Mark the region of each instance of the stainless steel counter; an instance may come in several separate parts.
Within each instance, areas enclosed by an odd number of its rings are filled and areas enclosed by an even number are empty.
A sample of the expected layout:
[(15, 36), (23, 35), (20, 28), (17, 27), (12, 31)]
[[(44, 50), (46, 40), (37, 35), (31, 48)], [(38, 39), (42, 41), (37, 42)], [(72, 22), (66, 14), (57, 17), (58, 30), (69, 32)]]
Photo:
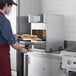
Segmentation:
[[(54, 54), (54, 53), (46, 53), (45, 50), (42, 50), (42, 49), (31, 49), (30, 52), (29, 52), (23, 55), (25, 55), (25, 58), (27, 56), (27, 63), (29, 64), (24, 67), (27, 67), (27, 69), (28, 71), (26, 71), (26, 69), (25, 69), (25, 74), (24, 74), (25, 76), (60, 76), (58, 74), (60, 70), (60, 64), (62, 62), (62, 56), (60, 54)], [(28, 67), (27, 66), (28, 66)], [(28, 74), (27, 73), (28, 73)], [(27, 74), (27, 75), (26, 75)]]
[(24, 55), (35, 56), (46, 58), (50, 58), (55, 59), (62, 61), (62, 56), (60, 54), (48, 53), (47, 53), (43, 51), (42, 52), (38, 51), (30, 51), (32, 52), (28, 52), (28, 53)]

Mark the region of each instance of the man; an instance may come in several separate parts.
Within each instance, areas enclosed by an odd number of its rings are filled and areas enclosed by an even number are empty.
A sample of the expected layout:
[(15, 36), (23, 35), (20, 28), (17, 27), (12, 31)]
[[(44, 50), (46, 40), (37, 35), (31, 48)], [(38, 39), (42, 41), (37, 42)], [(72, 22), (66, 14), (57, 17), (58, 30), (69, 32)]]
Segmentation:
[(0, 76), (11, 76), (11, 71), (10, 62), (10, 58), (9, 49), (10, 51), (9, 45), (10, 45), (14, 48), (20, 51), (21, 52), (26, 53), (27, 51), (27, 49), (20, 47), (19, 43), (17, 42), (16, 41), (14, 37), (11, 29), (11, 25), (9, 21), (5, 16), (5, 14), (8, 14), (13, 4), (16, 5), (18, 5), (12, 1), (14, 0), (0, 0)]

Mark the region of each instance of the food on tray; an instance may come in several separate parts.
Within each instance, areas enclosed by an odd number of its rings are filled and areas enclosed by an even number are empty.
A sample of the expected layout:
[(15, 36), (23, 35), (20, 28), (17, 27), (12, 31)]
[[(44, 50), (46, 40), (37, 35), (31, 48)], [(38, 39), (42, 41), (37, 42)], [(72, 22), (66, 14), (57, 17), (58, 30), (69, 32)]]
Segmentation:
[(35, 39), (39, 37), (36, 35), (32, 35), (26, 34), (22, 34), (21, 37), (24, 38)]
[(22, 34), (21, 37), (24, 38), (30, 38), (32, 37), (28, 34)]
[(31, 35), (31, 38), (38, 38), (38, 36), (36, 35)]

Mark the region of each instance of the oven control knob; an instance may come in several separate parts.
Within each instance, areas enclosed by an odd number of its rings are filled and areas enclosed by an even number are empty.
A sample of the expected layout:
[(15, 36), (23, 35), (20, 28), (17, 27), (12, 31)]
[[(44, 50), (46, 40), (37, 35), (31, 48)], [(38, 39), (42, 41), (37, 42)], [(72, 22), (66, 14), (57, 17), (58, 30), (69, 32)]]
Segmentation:
[(76, 62), (73, 63), (76, 64)]
[(71, 60), (67, 60), (67, 64), (70, 65), (72, 64)]

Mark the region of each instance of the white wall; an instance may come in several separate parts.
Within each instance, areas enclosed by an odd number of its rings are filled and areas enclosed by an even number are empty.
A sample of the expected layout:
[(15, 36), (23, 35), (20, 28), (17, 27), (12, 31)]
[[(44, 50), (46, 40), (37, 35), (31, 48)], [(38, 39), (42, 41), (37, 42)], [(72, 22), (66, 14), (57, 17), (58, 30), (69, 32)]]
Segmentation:
[(20, 10), (21, 16), (25, 16), (29, 14), (37, 14), (41, 13), (41, 0), (20, 0)]
[(42, 11), (43, 13), (52, 14), (64, 15), (64, 19), (65, 31), (65, 40), (76, 41), (76, 0), (41, 0), (42, 2)]

